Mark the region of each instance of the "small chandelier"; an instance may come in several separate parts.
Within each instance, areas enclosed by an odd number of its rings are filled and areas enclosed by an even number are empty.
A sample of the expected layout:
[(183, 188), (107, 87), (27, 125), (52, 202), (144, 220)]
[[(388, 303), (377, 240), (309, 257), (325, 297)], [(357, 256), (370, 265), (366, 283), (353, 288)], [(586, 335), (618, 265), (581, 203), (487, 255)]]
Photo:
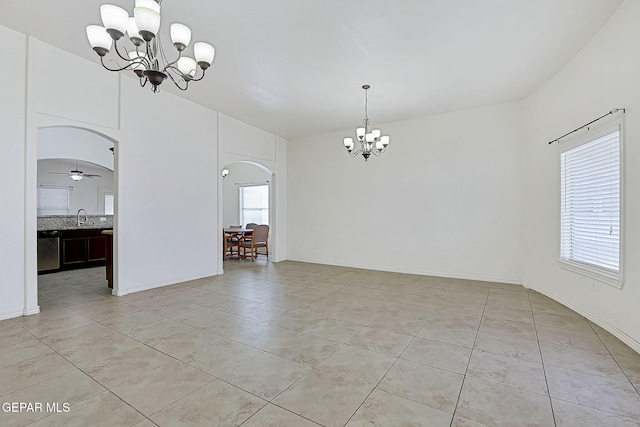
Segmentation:
[[(187, 90), (189, 82), (202, 80), (206, 70), (213, 62), (215, 51), (213, 46), (204, 42), (195, 42), (194, 47), (194, 58), (182, 54), (191, 41), (191, 29), (184, 24), (176, 23), (171, 24), (171, 38), (178, 56), (173, 62), (167, 59), (159, 36), (161, 0), (135, 0), (135, 6), (132, 18), (126, 10), (114, 5), (104, 4), (100, 8), (102, 22), (104, 26), (90, 25), (86, 28), (87, 36), (94, 51), (99, 55), (103, 67), (110, 71), (132, 70), (139, 78), (141, 87), (150, 82), (153, 92), (158, 92), (160, 84), (168, 78), (181, 90)], [(115, 54), (109, 60), (117, 64), (113, 68), (105, 65), (105, 57), (111, 50), (113, 42)], [(117, 43), (127, 33), (132, 46), (127, 47)], [(201, 74), (197, 77), (199, 67)]]
[(364, 158), (366, 162), (371, 154), (378, 156), (385, 152), (390, 141), (390, 137), (386, 135), (381, 136), (381, 131), (378, 129), (369, 130), (370, 121), (368, 117), (368, 98), (367, 96), (370, 85), (363, 85), (362, 87), (365, 91), (365, 117), (363, 120), (364, 127), (360, 127), (356, 129), (356, 137), (361, 146), (361, 147), (354, 152), (354, 139), (350, 137), (344, 137), (344, 145), (351, 157), (355, 157), (361, 153)]

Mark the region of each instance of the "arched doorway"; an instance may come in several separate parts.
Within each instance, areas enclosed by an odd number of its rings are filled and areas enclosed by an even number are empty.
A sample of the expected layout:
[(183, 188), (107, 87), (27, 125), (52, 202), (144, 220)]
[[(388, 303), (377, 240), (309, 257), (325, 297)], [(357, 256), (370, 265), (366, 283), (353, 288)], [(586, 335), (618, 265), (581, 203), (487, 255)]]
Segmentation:
[[(114, 263), (112, 238), (104, 235), (101, 231), (115, 228), (117, 213), (117, 181), (116, 172), (117, 141), (92, 129), (67, 126), (37, 128), (37, 184), (35, 189), (37, 204), (37, 242), (27, 242), (28, 246), (34, 244), (38, 253), (37, 268), (36, 280), (28, 281), (27, 286), (35, 286), (39, 300), (80, 302), (98, 299), (90, 293), (97, 290), (86, 285), (89, 281), (81, 275), (93, 278), (100, 286), (101, 298), (111, 295), (112, 291), (107, 288), (105, 261), (107, 250), (106, 241), (110, 242), (111, 267)], [(42, 285), (47, 282), (41, 278), (58, 275), (58, 280), (49, 280), (53, 284), (65, 280), (66, 295), (58, 294), (54, 286), (50, 286), (43, 292)], [(49, 263), (57, 258), (58, 264), (41, 264), (41, 256), (50, 256)], [(117, 291), (117, 275), (112, 273), (113, 292)], [(47, 247), (50, 252), (45, 254), (42, 247)], [(51, 252), (57, 248), (57, 255)], [(82, 172), (78, 178), (77, 170)]]
[[(269, 249), (270, 257), (276, 250), (274, 237), (276, 230), (276, 190), (275, 181), (276, 177), (273, 171), (261, 164), (251, 161), (237, 161), (226, 165), (222, 168), (224, 172), (222, 186), (222, 222), (223, 228), (233, 225), (239, 225), (244, 226), (248, 223), (268, 224), (270, 228)], [(224, 249), (220, 255), (224, 258)]]

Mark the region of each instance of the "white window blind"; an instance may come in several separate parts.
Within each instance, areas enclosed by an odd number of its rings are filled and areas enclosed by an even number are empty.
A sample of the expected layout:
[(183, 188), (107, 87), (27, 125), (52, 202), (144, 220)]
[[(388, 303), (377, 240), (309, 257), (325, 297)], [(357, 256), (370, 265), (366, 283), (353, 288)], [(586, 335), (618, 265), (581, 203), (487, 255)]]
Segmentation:
[(252, 185), (250, 186), (243, 186), (239, 187), (240, 191), (240, 202), (241, 222), (242, 226), (248, 223), (265, 224), (269, 223), (269, 185)]
[(577, 146), (561, 151), (561, 261), (576, 264), (617, 279), (620, 271), (620, 207), (621, 203), (620, 144), (620, 132), (617, 130)]

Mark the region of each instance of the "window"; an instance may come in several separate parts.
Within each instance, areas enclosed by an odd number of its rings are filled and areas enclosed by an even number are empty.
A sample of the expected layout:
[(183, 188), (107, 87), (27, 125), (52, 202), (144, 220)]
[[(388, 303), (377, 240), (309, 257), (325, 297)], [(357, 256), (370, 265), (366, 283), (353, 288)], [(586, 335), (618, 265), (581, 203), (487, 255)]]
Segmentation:
[(114, 193), (112, 188), (98, 188), (99, 198), (99, 213), (106, 215), (114, 215)]
[(248, 223), (265, 224), (269, 223), (269, 185), (253, 185), (251, 186), (240, 186), (239, 189), (240, 193), (239, 197), (240, 209), (240, 220), (242, 225), (246, 225)]
[(597, 134), (562, 145), (560, 150), (561, 176), (561, 238), (560, 259), (563, 266), (618, 286), (622, 283), (620, 260), (621, 256), (621, 246), (620, 242), (621, 228), (621, 140), (620, 124), (612, 128), (608, 128)]
[(37, 191), (37, 215), (69, 215), (69, 187), (40, 186)]

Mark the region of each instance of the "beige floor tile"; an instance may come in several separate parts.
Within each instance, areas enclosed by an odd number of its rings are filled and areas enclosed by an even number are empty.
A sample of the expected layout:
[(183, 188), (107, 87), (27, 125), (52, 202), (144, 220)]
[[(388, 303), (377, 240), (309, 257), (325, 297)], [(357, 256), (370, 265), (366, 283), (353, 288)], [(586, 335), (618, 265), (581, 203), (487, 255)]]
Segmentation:
[(219, 380), (216, 380), (161, 410), (149, 417), (154, 422), (160, 426), (191, 426), (195, 427), (206, 426), (237, 426), (253, 415), (268, 402)]
[(573, 330), (579, 332), (588, 333), (593, 331), (590, 325), (585, 318), (581, 317), (571, 316), (536, 312), (538, 313), (534, 313), (534, 317), (536, 325), (562, 328), (568, 330)]
[(265, 304), (260, 305), (251, 307), (240, 311), (236, 313), (237, 316), (249, 318), (249, 319), (261, 322), (266, 322), (271, 320), (288, 312), (288, 309), (271, 305)]
[(531, 311), (531, 304), (529, 300), (522, 299), (504, 295), (496, 294), (495, 293), (488, 296), (486, 303), (486, 305), (491, 306), (499, 306), (509, 308), (522, 310)]
[(94, 322), (90, 319), (74, 312), (70, 312), (62, 316), (50, 319), (43, 318), (41, 321), (34, 325), (25, 325), (25, 329), (38, 338), (41, 338), (53, 334), (83, 326), (88, 325)]
[(163, 317), (156, 313), (145, 310), (139, 310), (139, 311), (132, 313), (119, 316), (99, 322), (108, 327), (118, 331), (122, 331), (137, 327), (154, 322), (164, 319)]
[(365, 401), (356, 413), (346, 425), (346, 427), (383, 426), (412, 426), (417, 427), (421, 426), (430, 427), (449, 427), (451, 422), (452, 414), (424, 405), (381, 391), (375, 390)]
[(292, 384), (306, 373), (311, 367), (268, 353), (264, 353), (247, 362), (235, 369), (219, 377), (229, 383), (264, 399), (270, 400)]
[(631, 419), (620, 417), (610, 413), (556, 399), (552, 399), (552, 404), (557, 427), (571, 427), (578, 426), (601, 427), (637, 427), (639, 424), (637, 419)]
[(268, 321), (268, 323), (299, 332), (301, 332), (311, 327), (325, 319), (324, 317), (307, 312), (291, 310)]
[(510, 289), (503, 287), (496, 286), (492, 286), (492, 287), (489, 293), (489, 297), (496, 296), (501, 296), (524, 300), (529, 302), (529, 296), (528, 291), (524, 288), (515, 289)]
[(550, 402), (548, 396), (527, 392), (503, 385), (474, 378), (468, 377), (465, 380), (455, 414), (469, 420), (494, 427), (501, 427), (528, 426), (532, 427), (547, 426), (555, 426)]
[(275, 306), (280, 307), (287, 309), (294, 309), (304, 305), (310, 302), (314, 298), (305, 298), (292, 293), (285, 295), (270, 301), (270, 304)]
[(260, 355), (264, 351), (230, 340), (226, 340), (214, 344), (182, 357), (181, 360), (214, 376), (220, 376), (234, 369), (244, 363)]
[(269, 352), (293, 361), (304, 364), (310, 367), (315, 367), (341, 347), (341, 343), (304, 333), (298, 335), (269, 350)]
[(202, 326), (203, 327), (222, 337), (227, 338), (242, 332), (253, 327), (261, 324), (261, 323), (253, 320), (232, 315), (228, 315), (224, 317), (216, 319)]
[(528, 361), (535, 362), (541, 364), (542, 362), (539, 345), (537, 341), (520, 338), (508, 335), (497, 334), (481, 330), (478, 334), (474, 348), (478, 350), (491, 353)]
[(358, 381), (374, 386), (380, 381), (389, 370), (394, 363), (396, 359), (389, 356), (362, 349), (344, 345), (315, 368), (320, 371)]
[(395, 357), (399, 357), (414, 337), (408, 335), (400, 334), (379, 329), (365, 328), (348, 342), (349, 345)]
[(310, 328), (304, 331), (306, 333), (342, 343), (346, 343), (364, 329), (364, 326), (348, 322), (332, 319), (325, 319)]
[(466, 301), (459, 300), (454, 297), (449, 296), (442, 304), (439, 308), (446, 310), (457, 311), (474, 314), (482, 315), (485, 309), (485, 304), (481, 303)]
[(366, 386), (359, 382), (313, 370), (312, 370), (273, 400), (273, 403), (279, 406), (324, 426), (343, 426), (356, 411), (372, 390), (373, 386)]
[(606, 354), (608, 353), (608, 351), (598, 336), (593, 332), (579, 332), (572, 330), (536, 325), (539, 341), (554, 344), (580, 348)]
[(99, 321), (108, 320), (108, 319), (122, 315), (129, 314), (139, 311), (139, 308), (123, 302), (118, 298), (111, 299), (103, 300), (74, 305), (71, 309), (93, 320)]
[(544, 395), (548, 394), (546, 382), (543, 368), (541, 364), (534, 362), (476, 350), (473, 351), (466, 376), (499, 383), (522, 390)]
[(531, 304), (533, 312), (537, 314), (544, 313), (548, 313), (558, 315), (562, 315), (576, 317), (582, 317), (582, 316), (565, 306), (555, 301), (548, 299), (541, 301), (534, 298), (531, 300)]
[(534, 324), (533, 313), (528, 310), (523, 310), (505, 307), (487, 305), (483, 315), (498, 318), (506, 320), (522, 322)]
[(129, 303), (140, 308), (144, 310), (150, 310), (159, 312), (163, 310), (163, 306), (170, 306), (176, 302), (176, 299), (165, 295), (160, 294), (156, 294), (143, 299), (137, 300)]
[(110, 389), (136, 376), (138, 376), (153, 370), (172, 361), (172, 358), (145, 346), (140, 346), (122, 353), (117, 354), (110, 358), (106, 359), (96, 358), (95, 362), (89, 363), (87, 367), (83, 369), (86, 373), (106, 387)]
[(111, 389), (111, 391), (146, 416), (150, 415), (214, 380), (214, 377), (181, 362), (174, 361), (131, 379)]
[(228, 313), (208, 307), (202, 307), (187, 312), (177, 313), (170, 317), (179, 322), (195, 327), (201, 327), (217, 319), (228, 316)]
[(629, 382), (548, 366), (545, 368), (551, 397), (608, 412), (614, 413), (620, 416), (635, 419), (640, 419), (640, 395)]
[(4, 326), (4, 330), (0, 330), (0, 348), (12, 345), (31, 340), (34, 338), (28, 331), (14, 322), (10, 322), (4, 321), (6, 326)]
[(369, 325), (370, 327), (384, 330), (396, 333), (415, 336), (425, 324), (427, 319), (434, 311), (428, 311), (428, 314), (419, 314), (413, 315), (406, 312), (399, 314), (385, 313), (375, 318)]
[(234, 336), (230, 337), (230, 339), (262, 350), (268, 350), (297, 335), (299, 333), (294, 330), (280, 327), (275, 325), (266, 324), (262, 324), (248, 329)]
[(416, 363), (403, 360), (398, 360), (378, 386), (378, 389), (444, 411), (453, 413), (464, 377), (458, 374)]
[(107, 327), (94, 322), (88, 325), (50, 335), (42, 338), (42, 342), (58, 352), (69, 348), (83, 346), (97, 341), (101, 341), (109, 337), (123, 336), (119, 332)]
[(562, 346), (541, 342), (540, 346), (544, 362), (546, 366), (552, 366), (598, 375), (605, 376), (613, 379), (626, 380), (626, 377), (614, 359), (610, 355), (572, 347)]
[(469, 420), (458, 415), (455, 415), (451, 424), (451, 427), (489, 427), (487, 425), (473, 421)]
[(103, 387), (88, 376), (78, 370), (75, 370), (39, 383), (2, 397), (3, 402), (38, 402), (42, 404), (43, 408), (42, 412), (4, 413), (0, 412), (0, 424), (4, 427), (17, 426), (24, 426), (47, 416), (51, 414), (47, 411), (46, 403), (61, 405), (65, 403), (72, 405), (89, 398), (104, 391)]
[(120, 330), (122, 333), (140, 342), (147, 343), (181, 332), (192, 329), (192, 327), (183, 323), (170, 319), (162, 319), (157, 321), (133, 328)]
[(142, 415), (134, 409), (108, 391), (106, 391), (71, 406), (69, 412), (53, 414), (31, 425), (38, 427), (50, 426), (81, 427), (89, 426), (96, 427), (131, 426), (144, 419)]
[(402, 359), (461, 374), (465, 374), (471, 354), (471, 349), (469, 348), (416, 337), (409, 345), (401, 356)]
[(224, 340), (224, 338), (215, 334), (213, 331), (207, 328), (191, 328), (191, 329), (147, 342), (148, 345), (166, 354), (176, 358), (180, 358), (186, 355), (194, 352), (220, 341)]
[(111, 335), (104, 336), (98, 341), (93, 341), (87, 338), (76, 343), (77, 345), (59, 350), (60, 354), (81, 369), (85, 369), (96, 364), (103, 363), (130, 350), (144, 348), (144, 345), (139, 343), (131, 338), (119, 333)]
[(6, 367), (18, 363), (38, 358), (55, 352), (52, 349), (45, 345), (39, 340), (32, 337), (30, 340), (21, 342), (16, 344), (4, 347), (0, 351), (0, 368)]
[(614, 355), (614, 358), (625, 374), (628, 379), (633, 383), (640, 383), (640, 357), (626, 357), (622, 356)]
[(0, 396), (23, 389), (30, 386), (55, 377), (75, 370), (76, 368), (62, 357), (54, 353), (50, 353), (33, 359), (25, 360), (0, 368)]
[(535, 326), (529, 323), (507, 320), (491, 317), (484, 317), (480, 327), (480, 332), (488, 332), (496, 334), (508, 335), (514, 337), (533, 340), (537, 340), (537, 336)]
[(605, 333), (599, 335), (600, 339), (611, 354), (623, 356), (628, 357), (640, 357), (640, 354), (638, 353), (616, 337), (605, 331)]
[(132, 426), (134, 427), (157, 427), (157, 425), (148, 419), (145, 419), (136, 424)]
[(297, 415), (284, 409), (269, 403), (250, 418), (246, 422), (242, 424), (242, 427), (287, 427), (291, 426), (300, 427), (318, 427), (318, 424)]

